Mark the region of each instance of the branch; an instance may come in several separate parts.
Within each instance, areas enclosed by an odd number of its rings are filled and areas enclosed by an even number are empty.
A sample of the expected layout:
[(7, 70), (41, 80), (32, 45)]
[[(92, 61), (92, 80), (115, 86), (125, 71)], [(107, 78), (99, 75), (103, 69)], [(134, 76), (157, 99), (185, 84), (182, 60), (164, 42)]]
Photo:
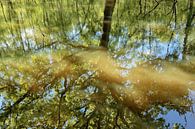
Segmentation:
[(16, 106), (22, 102), (25, 98), (29, 96), (30, 90), (28, 90), (25, 94), (20, 97), (14, 104), (4, 110), (6, 111), (1, 114), (0, 115), (0, 120), (4, 118), (2, 117), (8, 117), (9, 113), (10, 115), (15, 108), (16, 110)]
[(155, 0), (156, 4), (154, 7), (143, 16), (144, 18), (149, 14), (155, 10), (160, 4), (161, 1), (162, 3), (162, 0), (160, 1)]
[(60, 99), (58, 109), (58, 127), (56, 128), (60, 128), (61, 118), (60, 119), (61, 110), (61, 106), (62, 100), (64, 96), (67, 91), (68, 87), (66, 87), (67, 83), (67, 81), (65, 78), (64, 87), (65, 89), (61, 92), (60, 97)]
[(120, 114), (119, 115), (119, 111), (118, 110), (115, 118), (115, 123), (114, 128), (115, 129), (115, 127), (119, 127), (117, 128), (121, 129), (118, 123), (118, 119)]

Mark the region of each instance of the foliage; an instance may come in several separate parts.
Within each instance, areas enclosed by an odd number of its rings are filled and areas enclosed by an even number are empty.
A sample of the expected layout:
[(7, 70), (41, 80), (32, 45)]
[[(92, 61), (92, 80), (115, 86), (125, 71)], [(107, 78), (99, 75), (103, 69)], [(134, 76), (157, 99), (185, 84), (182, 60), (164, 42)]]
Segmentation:
[[(0, 128), (128, 128), (172, 128), (181, 128), (185, 125), (178, 123), (171, 125), (160, 115), (165, 115), (170, 111), (175, 111), (182, 115), (188, 112), (192, 112), (193, 99), (191, 99), (189, 90), (194, 90), (195, 59), (193, 55), (195, 50), (194, 35), (194, 19), (189, 19), (194, 9), (190, 10), (191, 4), (185, 0), (117, 0), (112, 18), (112, 25), (108, 50), (99, 46), (102, 33), (104, 0), (14, 0), (0, 0), (0, 11)], [(187, 56), (183, 55), (183, 40), (187, 38), (187, 52), (192, 56)]]
[[(114, 59), (104, 50), (94, 50), (76, 51), (76, 53), (66, 52), (64, 50), (61, 52), (55, 52), (35, 54), (16, 58), (9, 58), (1, 60), (1, 88), (3, 98), (3, 102), (1, 116), (1, 125), (10, 127), (23, 128), (31, 127), (34, 128), (66, 128), (71, 127), (79, 128), (90, 127), (113, 128), (114, 126), (122, 128), (136, 128), (162, 126), (165, 124), (163, 119), (154, 119), (162, 112), (164, 106), (168, 110), (175, 109), (181, 113), (185, 113), (186, 111), (190, 111), (191, 101), (187, 98), (188, 94), (188, 87), (187, 82), (194, 79), (194, 76), (173, 67), (168, 63), (164, 64), (165, 70), (162, 74), (156, 71), (149, 64), (145, 64), (128, 71), (130, 76), (120, 77), (120, 69)], [(173, 75), (172, 70), (177, 70), (177, 75)], [(131, 84), (124, 84), (130, 80)], [(147, 77), (145, 76), (145, 72), (150, 75)], [(186, 68), (180, 63), (181, 68)], [(150, 68), (147, 70), (142, 68), (144, 67)], [(176, 88), (178, 92), (174, 92)]]

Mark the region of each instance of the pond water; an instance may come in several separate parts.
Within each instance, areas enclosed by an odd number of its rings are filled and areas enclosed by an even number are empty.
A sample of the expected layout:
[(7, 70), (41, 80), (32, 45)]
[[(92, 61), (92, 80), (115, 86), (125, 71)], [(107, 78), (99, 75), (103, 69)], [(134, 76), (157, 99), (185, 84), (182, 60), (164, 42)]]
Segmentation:
[(92, 0), (22, 0), (18, 1), (10, 0), (2, 0), (0, 10), (0, 128), (25, 128), (29, 129), (38, 128), (112, 128), (125, 129), (158, 128), (193, 129), (195, 125), (195, 41), (194, 3), (193, 0), (175, 0), (171, 1), (165, 0), (121, 0), (117, 0), (112, 15), (108, 46), (101, 46), (99, 45), (102, 40), (104, 17), (105, 0), (100, 0), (96, 1)]

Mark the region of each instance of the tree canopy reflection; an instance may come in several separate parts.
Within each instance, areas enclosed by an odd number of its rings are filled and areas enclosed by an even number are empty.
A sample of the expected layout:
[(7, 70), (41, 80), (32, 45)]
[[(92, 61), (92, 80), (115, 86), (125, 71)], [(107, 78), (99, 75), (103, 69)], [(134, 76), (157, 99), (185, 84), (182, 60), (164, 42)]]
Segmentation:
[(188, 112), (193, 112), (193, 108), (194, 100), (190, 97), (190, 92), (195, 90), (195, 81), (194, 32), (194, 9), (193, 0), (137, 0), (139, 1), (131, 0), (82, 0), (61, 0), (57, 1), (53, 0), (35, 0), (31, 1), (25, 0), (16, 1), (10, 0), (0, 0), (1, 7), (0, 18), (0, 124), (0, 128), (120, 128), (179, 128), (186, 126), (176, 122), (172, 125), (166, 122), (162, 115), (166, 115), (170, 111), (175, 111), (182, 115)]
[[(53, 52), (46, 54), (43, 53), (34, 55), (29, 58), (25, 57), (14, 59), (18, 61), (14, 61), (10, 58), (1, 61), (1, 89), (3, 95), (4, 95), (1, 114), (1, 121), (3, 121), (5, 126), (12, 122), (10, 126), (14, 126), (19, 128), (24, 127), (41, 127), (50, 128), (73, 127), (82, 128), (86, 126), (89, 127), (97, 127), (108, 128), (116, 126), (127, 128), (139, 128), (149, 126), (162, 126), (164, 121), (161, 119), (156, 120), (155, 117), (160, 113), (164, 113), (163, 108), (174, 109), (182, 114), (189, 110), (190, 112), (192, 102), (188, 97), (188, 88), (193, 89), (193, 87), (187, 83), (194, 80), (194, 74), (182, 69), (186, 68), (183, 62), (178, 63), (176, 68), (176, 63), (172, 62), (172, 63), (156, 61), (156, 64), (151, 64), (147, 62), (128, 70), (128, 74), (123, 77), (121, 75), (124, 69), (104, 50), (92, 50), (90, 49), (72, 54), (61, 52)], [(191, 59), (192, 67), (195, 67), (195, 61)], [(157, 69), (162, 66), (161, 70)]]

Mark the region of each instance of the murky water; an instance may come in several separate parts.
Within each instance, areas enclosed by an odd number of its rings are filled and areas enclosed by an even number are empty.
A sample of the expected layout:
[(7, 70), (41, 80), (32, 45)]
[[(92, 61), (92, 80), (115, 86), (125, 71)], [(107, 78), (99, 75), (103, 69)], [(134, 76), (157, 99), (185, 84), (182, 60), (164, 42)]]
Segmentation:
[[(112, 28), (110, 34), (110, 40), (108, 49), (98, 46), (101, 40), (104, 5), (104, 1), (72, 0), (68, 1), (62, 0), (57, 1), (53, 0), (33, 1), (24, 0), (18, 1), (0, 1), (1, 6), (0, 19), (0, 77), (0, 128), (113, 128), (182, 128), (193, 129), (195, 118), (195, 55), (194, 57), (195, 45), (193, 35), (195, 31), (193, 18), (189, 29), (187, 25), (189, 21), (190, 13), (190, 1), (181, 0), (175, 3), (172, 1), (162, 1), (154, 13), (151, 9), (156, 6), (157, 2), (144, 0), (138, 1), (129, 0), (117, 1), (112, 20)], [(184, 52), (184, 44), (186, 37), (188, 39), (186, 52)], [(189, 6), (189, 11), (183, 11)], [(176, 13), (172, 10), (176, 7)]]

